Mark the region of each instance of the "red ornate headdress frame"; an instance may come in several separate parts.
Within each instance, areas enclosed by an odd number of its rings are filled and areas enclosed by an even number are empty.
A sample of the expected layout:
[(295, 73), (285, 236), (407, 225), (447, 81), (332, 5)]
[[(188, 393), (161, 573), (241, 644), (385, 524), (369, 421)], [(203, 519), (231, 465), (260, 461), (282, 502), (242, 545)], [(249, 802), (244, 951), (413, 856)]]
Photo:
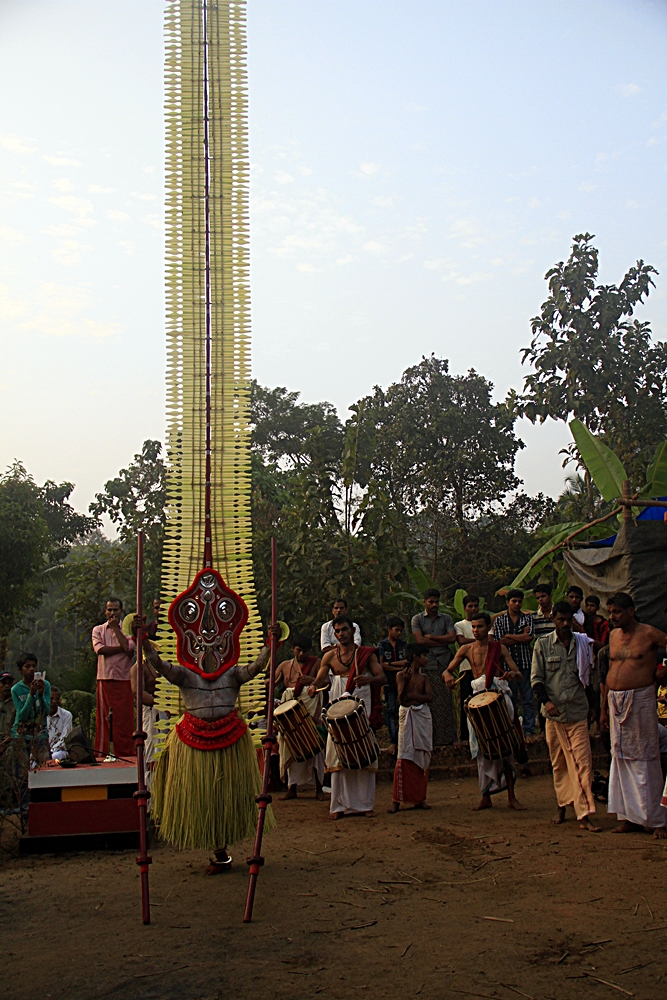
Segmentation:
[(226, 585), (220, 574), (214, 568), (208, 567), (198, 572), (192, 584), (171, 603), (168, 613), (168, 620), (177, 638), (177, 658), (180, 663), (210, 680), (220, 676), (238, 661), (240, 654), (239, 636), (248, 619), (248, 609), (244, 601)]

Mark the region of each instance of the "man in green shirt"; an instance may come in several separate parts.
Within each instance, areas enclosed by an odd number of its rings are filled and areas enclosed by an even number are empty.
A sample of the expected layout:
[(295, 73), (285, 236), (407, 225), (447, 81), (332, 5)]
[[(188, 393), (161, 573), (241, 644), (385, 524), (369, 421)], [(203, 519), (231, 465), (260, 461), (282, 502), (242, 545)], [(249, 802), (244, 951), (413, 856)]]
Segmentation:
[(15, 680), (9, 672), (3, 672), (0, 676), (0, 740), (9, 737), (14, 720), (15, 711), (11, 693), (11, 688)]
[(553, 772), (554, 785), (558, 804), (558, 812), (552, 821), (555, 825), (565, 822), (567, 805), (573, 805), (580, 827), (591, 832), (599, 832), (600, 828), (593, 825), (589, 817), (597, 812), (591, 786), (593, 772), (589, 730), (589, 723), (595, 719), (595, 697), (591, 667), (587, 669), (584, 656), (580, 655), (572, 626), (574, 610), (568, 602), (562, 601), (554, 605), (552, 617), (555, 629), (552, 633), (537, 640), (533, 652), (531, 675), (531, 683), (546, 721), (546, 736)]
[(23, 736), (34, 757), (38, 755), (48, 757), (48, 738), (46, 721), (50, 708), (50, 683), (40, 676), (35, 678), (38, 664), (37, 657), (29, 653), (20, 656), (17, 664), (23, 678), (11, 688), (11, 695), (16, 713), (11, 732), (13, 737)]

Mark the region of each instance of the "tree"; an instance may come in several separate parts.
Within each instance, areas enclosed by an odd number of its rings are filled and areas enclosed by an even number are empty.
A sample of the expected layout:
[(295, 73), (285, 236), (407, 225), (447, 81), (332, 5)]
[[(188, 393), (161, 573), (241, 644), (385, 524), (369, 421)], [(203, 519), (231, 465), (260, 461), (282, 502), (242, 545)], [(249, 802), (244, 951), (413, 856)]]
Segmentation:
[(506, 405), (493, 403), (491, 397), (493, 385), (473, 370), (463, 376), (450, 376), (447, 361), (431, 356), (405, 371), (401, 380), (384, 391), (377, 387), (372, 396), (363, 401), (365, 411), (374, 422), (372, 473), (401, 515), (411, 520), (417, 530), (417, 544), (423, 555), (430, 549), (432, 554), (431, 565), (423, 567), (436, 579), (443, 533), (453, 527), (456, 532), (463, 576), (469, 571), (466, 552), (472, 522), (499, 511), (506, 497), (517, 489), (520, 483), (514, 472), (515, 455), (524, 444), (513, 434), (514, 415)]
[(97, 519), (106, 513), (113, 523), (118, 526), (119, 537), (136, 553), (136, 535), (139, 530), (144, 531), (144, 591), (147, 601), (160, 592), (162, 551), (166, 518), (165, 510), (167, 497), (165, 464), (161, 457), (162, 445), (158, 440), (145, 440), (140, 453), (134, 455), (134, 459), (127, 468), (121, 470), (116, 478), (107, 482), (102, 493), (98, 493), (89, 510)]
[(49, 584), (49, 572), (62, 562), (74, 541), (91, 532), (94, 523), (91, 519), (77, 513), (67, 501), (74, 487), (71, 483), (56, 484), (50, 481), (39, 487), (20, 462), (15, 462), (0, 479), (0, 662), (5, 663), (7, 648), (7, 637), (11, 631), (21, 625), (27, 614), (37, 607)]
[(619, 285), (596, 285), (599, 267), (598, 250), (592, 245), (593, 236), (587, 233), (574, 236), (570, 257), (546, 272), (550, 295), (531, 322), (532, 342), (523, 352), (523, 361), (531, 364), (533, 370), (525, 379), (523, 397), (513, 399), (519, 409), (533, 422), (548, 419), (567, 420), (574, 415), (591, 431), (600, 434), (632, 473), (641, 477), (653, 448), (667, 436), (667, 410), (664, 403), (667, 386), (667, 343), (652, 343), (650, 325), (631, 318), (637, 306), (647, 300), (656, 270), (641, 259), (628, 270)]
[(103, 611), (106, 600), (113, 597), (121, 600), (127, 613), (134, 611), (135, 592), (136, 550), (131, 542), (111, 541), (98, 531), (83, 544), (74, 546), (64, 567), (64, 579), (57, 614), (75, 635), (74, 667), (62, 680), (65, 687), (84, 691), (95, 690), (96, 658), (91, 647), (91, 629), (103, 620)]

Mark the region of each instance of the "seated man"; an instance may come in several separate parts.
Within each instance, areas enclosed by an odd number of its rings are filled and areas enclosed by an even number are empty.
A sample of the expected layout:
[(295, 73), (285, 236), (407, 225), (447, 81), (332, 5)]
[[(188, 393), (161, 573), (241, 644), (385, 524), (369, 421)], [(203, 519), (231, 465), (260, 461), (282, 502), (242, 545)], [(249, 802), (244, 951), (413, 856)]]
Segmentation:
[[(474, 642), (461, 646), (447, 669), (443, 674), (443, 679), (450, 690), (457, 684), (453, 672), (465, 658), (470, 664), (473, 678), (471, 686), (473, 696), (487, 690), (496, 690), (503, 694), (510, 719), (514, 719), (514, 709), (508, 682), (516, 680), (521, 676), (506, 646), (489, 637), (491, 622), (488, 612), (478, 612), (472, 619)], [(508, 807), (517, 810), (525, 809), (514, 796), (516, 773), (513, 755), (501, 760), (491, 760), (484, 757), (480, 750), (473, 726), (468, 719), (471, 756), (477, 760), (479, 783), (482, 795), (476, 811), (493, 807), (491, 797), (506, 788), (508, 795)]]
[(51, 699), (49, 713), (46, 720), (51, 758), (55, 760), (65, 759), (68, 755), (65, 740), (72, 730), (73, 714), (60, 706), (60, 692), (58, 688), (51, 686)]
[(415, 809), (430, 809), (426, 802), (428, 773), (433, 745), (431, 712), (429, 706), (433, 698), (429, 678), (422, 671), (428, 656), (426, 649), (415, 644), (409, 644), (405, 652), (407, 667), (397, 674), (399, 717), (398, 754), (394, 772), (393, 801), (390, 813), (398, 813), (401, 803), (412, 803)]

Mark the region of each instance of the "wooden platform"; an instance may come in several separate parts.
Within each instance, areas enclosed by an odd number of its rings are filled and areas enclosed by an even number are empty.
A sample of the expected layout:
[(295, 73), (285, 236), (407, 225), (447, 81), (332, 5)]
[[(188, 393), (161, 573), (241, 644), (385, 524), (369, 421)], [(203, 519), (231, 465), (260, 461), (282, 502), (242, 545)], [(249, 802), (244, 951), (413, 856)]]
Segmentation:
[(78, 850), (133, 847), (138, 845), (138, 809), (134, 794), (137, 789), (137, 764), (117, 761), (95, 765), (78, 765), (73, 768), (63, 768), (55, 761), (50, 761), (28, 775), (30, 802), (28, 809), (28, 833), (20, 841), (21, 854)]

